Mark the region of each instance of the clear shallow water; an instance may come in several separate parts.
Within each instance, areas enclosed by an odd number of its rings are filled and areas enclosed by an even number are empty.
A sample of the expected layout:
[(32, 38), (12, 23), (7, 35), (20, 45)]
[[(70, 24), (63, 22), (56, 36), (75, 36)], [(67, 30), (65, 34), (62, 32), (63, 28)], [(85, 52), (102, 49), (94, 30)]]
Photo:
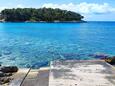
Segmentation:
[(4, 65), (15, 65), (21, 67), (30, 67), (30, 65), (36, 64), (37, 66), (37, 62), (48, 61), (50, 61), (56, 59), (61, 59), (59, 58), (66, 59), (76, 59), (80, 60), (85, 59), (85, 60), (90, 59), (98, 59), (93, 56), (94, 53), (94, 55), (98, 53), (108, 55), (115, 55), (115, 22), (88, 22), (86, 23), (0, 23), (0, 63), (2, 63)]

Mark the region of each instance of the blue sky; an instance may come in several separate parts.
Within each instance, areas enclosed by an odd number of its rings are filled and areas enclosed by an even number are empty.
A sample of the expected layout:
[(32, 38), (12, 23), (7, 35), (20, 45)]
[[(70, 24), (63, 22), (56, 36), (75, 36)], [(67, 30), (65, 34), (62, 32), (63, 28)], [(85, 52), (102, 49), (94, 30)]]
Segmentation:
[(69, 10), (77, 12), (85, 16), (85, 19), (83, 20), (94, 21), (115, 21), (115, 0), (0, 0), (0, 10), (1, 10), (5, 8), (16, 8), (20, 7), (22, 8), (29, 7), (27, 8), (31, 7), (36, 8), (44, 7), (57, 8)]

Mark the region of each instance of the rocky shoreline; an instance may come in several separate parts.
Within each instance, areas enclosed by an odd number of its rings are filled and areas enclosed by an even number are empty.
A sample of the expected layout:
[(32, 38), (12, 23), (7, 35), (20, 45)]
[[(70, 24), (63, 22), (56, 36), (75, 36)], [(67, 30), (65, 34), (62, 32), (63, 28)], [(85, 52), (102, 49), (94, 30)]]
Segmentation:
[[(11, 81), (14, 80), (14, 77), (13, 77), (19, 70), (17, 66), (2, 66), (2, 65), (0, 65), (0, 85), (8, 85)], [(114, 66), (115, 65), (115, 56), (112, 57), (109, 57), (105, 55), (102, 55), (102, 54), (101, 55), (99, 54), (99, 55), (96, 54), (96, 55), (93, 55), (95, 58), (100, 58), (100, 60), (105, 60), (108, 63)], [(21, 77), (19, 76), (18, 78)], [(91, 55), (91, 56), (93, 56)]]
[(18, 67), (14, 66), (4, 66), (0, 65), (0, 85), (8, 84), (9, 82), (13, 80), (13, 77), (12, 76), (18, 71)]

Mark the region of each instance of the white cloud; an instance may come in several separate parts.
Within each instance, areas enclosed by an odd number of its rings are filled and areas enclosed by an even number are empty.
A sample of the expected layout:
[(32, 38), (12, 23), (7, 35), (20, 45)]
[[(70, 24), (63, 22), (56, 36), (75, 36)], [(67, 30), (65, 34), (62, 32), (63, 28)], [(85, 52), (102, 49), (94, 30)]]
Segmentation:
[(11, 6), (7, 7), (9, 6), (0, 7), (0, 12), (3, 10), (9, 8), (7, 9), (14, 8), (23, 8), (25, 7), (21, 4), (19, 4), (14, 7)]
[[(83, 3), (75, 4), (71, 3), (67, 4), (59, 4), (47, 3), (42, 5), (42, 7), (51, 8), (58, 8), (62, 9), (67, 10), (78, 12), (84, 14), (100, 14), (109, 13), (113, 13), (114, 12), (115, 14), (115, 7), (113, 7), (109, 4), (107, 3), (99, 4), (95, 3), (91, 3), (81, 2)], [(15, 8), (23, 8), (28, 6), (24, 6), (21, 4), (17, 4), (19, 5), (15, 5)], [(14, 8), (11, 6), (5, 6), (7, 7), (3, 6), (5, 7), (0, 7), (0, 11), (6, 8)]]
[(61, 9), (73, 11), (85, 14), (101, 14), (111, 12), (115, 12), (115, 8), (110, 6), (108, 3), (99, 4), (93, 3), (89, 3), (83, 2), (79, 4), (68, 3), (70, 4), (57, 4), (49, 3), (43, 4), (42, 8), (43, 7), (50, 8), (60, 8)]
[(25, 7), (21, 4), (19, 4), (18, 3), (17, 8), (23, 8)]

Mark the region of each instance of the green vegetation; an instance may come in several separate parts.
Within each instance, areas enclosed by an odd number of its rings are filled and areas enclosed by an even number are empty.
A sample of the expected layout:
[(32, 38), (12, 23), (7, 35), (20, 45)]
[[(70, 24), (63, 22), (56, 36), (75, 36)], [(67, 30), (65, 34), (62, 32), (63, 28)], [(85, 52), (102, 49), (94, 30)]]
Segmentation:
[(56, 22), (60, 21), (58, 22), (63, 21), (61, 22), (69, 21), (67, 22), (72, 21), (82, 21), (83, 17), (84, 16), (82, 16), (78, 13), (73, 12), (65, 10), (58, 9), (46, 8), (34, 9), (36, 8), (18, 8), (16, 9), (6, 9), (2, 11), (1, 10), (1, 15), (2, 19), (6, 20), (4, 21), (17, 22), (26, 22), (24, 21), (38, 22), (42, 21), (47, 22), (53, 22), (58, 21)]

